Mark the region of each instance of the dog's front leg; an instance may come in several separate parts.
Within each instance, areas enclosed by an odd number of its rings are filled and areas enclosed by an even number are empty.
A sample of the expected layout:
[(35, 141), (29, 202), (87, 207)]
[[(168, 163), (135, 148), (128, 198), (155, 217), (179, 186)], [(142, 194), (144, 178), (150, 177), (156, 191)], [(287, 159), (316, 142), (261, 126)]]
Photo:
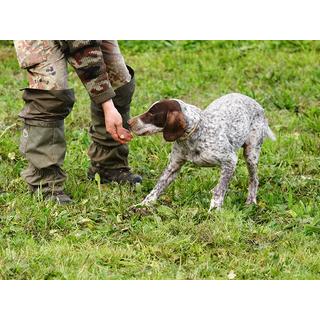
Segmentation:
[(151, 203), (156, 201), (160, 195), (170, 184), (176, 177), (180, 169), (185, 162), (185, 160), (180, 158), (176, 158), (175, 156), (171, 156), (170, 162), (169, 163), (167, 167), (162, 174), (156, 185), (153, 189), (146, 197), (142, 202), (141, 205), (148, 205)]
[(209, 213), (212, 209), (216, 209), (220, 210), (223, 204), (224, 199), (228, 186), (229, 183), (232, 177), (235, 170), (237, 161), (237, 157), (235, 155), (235, 158), (228, 162), (221, 165), (221, 174), (219, 182), (216, 187), (212, 190), (213, 192), (213, 196), (210, 204)]

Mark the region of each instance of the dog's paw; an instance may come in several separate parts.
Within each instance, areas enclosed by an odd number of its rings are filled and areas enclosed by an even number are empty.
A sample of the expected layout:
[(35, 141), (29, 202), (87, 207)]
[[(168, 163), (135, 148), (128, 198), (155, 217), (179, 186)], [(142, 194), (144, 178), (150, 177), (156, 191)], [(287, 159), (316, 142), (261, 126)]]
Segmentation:
[(210, 206), (208, 212), (209, 213), (214, 210), (216, 211), (220, 211), (222, 208), (224, 200), (224, 196), (220, 194), (217, 194), (216, 188), (215, 188), (210, 191), (214, 194), (213, 195), (211, 199)]
[(248, 197), (246, 200), (246, 205), (257, 205), (257, 201), (255, 197), (249, 196)]
[(141, 203), (134, 205), (128, 208), (128, 213), (131, 215), (139, 215), (143, 216), (152, 214), (153, 210), (152, 203), (148, 203), (142, 202)]
[(215, 199), (213, 198), (210, 203), (210, 206), (208, 211), (209, 213), (213, 210), (218, 211), (220, 211), (222, 207), (222, 203), (223, 204), (220, 198), (219, 199)]

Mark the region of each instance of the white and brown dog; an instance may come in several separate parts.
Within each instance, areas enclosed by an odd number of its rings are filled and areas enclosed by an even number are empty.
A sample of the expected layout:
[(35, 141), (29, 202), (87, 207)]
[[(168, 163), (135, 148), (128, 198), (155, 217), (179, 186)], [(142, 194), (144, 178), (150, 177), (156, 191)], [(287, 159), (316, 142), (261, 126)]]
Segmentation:
[(244, 150), (244, 154), (249, 174), (249, 190), (247, 200), (247, 204), (256, 203), (258, 184), (257, 168), (259, 155), (264, 138), (268, 137), (274, 140), (275, 136), (270, 129), (262, 107), (254, 100), (242, 94), (234, 93), (224, 96), (214, 101), (204, 110), (176, 99), (171, 99), (155, 102), (147, 112), (130, 119), (128, 123), (134, 134), (141, 135), (150, 135), (162, 131), (165, 141), (175, 141), (170, 157), (170, 161), (153, 190), (147, 196), (140, 205), (147, 205), (157, 200), (159, 196), (164, 190), (175, 178), (182, 165), (188, 160), (200, 166), (221, 166), (221, 171), (220, 181), (214, 189), (209, 211), (214, 208), (221, 209), (229, 182), (234, 172), (237, 161), (237, 150), (242, 146)]

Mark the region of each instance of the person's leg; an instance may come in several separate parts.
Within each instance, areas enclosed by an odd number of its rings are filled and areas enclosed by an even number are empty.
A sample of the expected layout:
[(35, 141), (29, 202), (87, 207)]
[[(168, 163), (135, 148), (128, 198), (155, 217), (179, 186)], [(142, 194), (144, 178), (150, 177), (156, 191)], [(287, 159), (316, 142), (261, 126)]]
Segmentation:
[[(121, 182), (138, 183), (142, 180), (140, 176), (131, 173), (128, 163), (128, 156), (129, 152), (128, 145), (122, 145), (112, 139), (111, 135), (107, 133), (105, 127), (104, 114), (100, 105), (96, 105), (92, 102), (91, 109), (92, 124), (90, 128), (90, 134), (92, 139), (92, 143), (89, 148), (88, 154), (91, 160), (91, 166), (89, 169), (88, 177), (92, 179), (96, 173), (99, 173), (102, 182), (108, 182), (112, 181)], [(110, 82), (116, 94), (113, 100), (115, 106), (121, 115), (123, 120), (123, 126), (128, 129), (127, 121), (130, 119), (130, 105), (135, 87), (134, 70), (126, 65), (123, 57), (120, 51), (117, 41), (108, 41), (106, 40), (102, 42), (101, 48), (106, 66)]]
[[(21, 67), (27, 70), (29, 83), (29, 87), (24, 90), (23, 98), (25, 102), (25, 106), (19, 115), (23, 120), (25, 125), (22, 132), (20, 149), (28, 161), (28, 167), (22, 172), (22, 176), (28, 184), (31, 191), (35, 191), (40, 190), (60, 202), (68, 202), (70, 199), (65, 198), (62, 192), (66, 175), (61, 168), (65, 157), (66, 147), (64, 133), (64, 118), (68, 115), (72, 108), (75, 100), (73, 90), (68, 89), (66, 61), (64, 55), (59, 46), (53, 41), (16, 41), (15, 45), (18, 59)], [(59, 199), (54, 198), (53, 194), (60, 194)]]

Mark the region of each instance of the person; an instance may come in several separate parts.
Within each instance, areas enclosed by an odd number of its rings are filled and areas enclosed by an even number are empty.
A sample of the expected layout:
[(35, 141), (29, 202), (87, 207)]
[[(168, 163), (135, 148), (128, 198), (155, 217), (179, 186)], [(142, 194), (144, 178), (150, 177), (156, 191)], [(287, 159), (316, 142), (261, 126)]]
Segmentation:
[(133, 138), (128, 129), (127, 121), (130, 117), (130, 105), (135, 87), (134, 69), (126, 65), (118, 45), (117, 41), (75, 40), (66, 41), (62, 40), (19, 40), (14, 42), (18, 60), (20, 67), (27, 71), (29, 86), (24, 89), (23, 98), (25, 105), (19, 116), (24, 122), (20, 144), (20, 150), (28, 161), (28, 167), (20, 174), (27, 183), (31, 192), (41, 192), (45, 199), (53, 200), (61, 204), (71, 203), (71, 198), (64, 192), (64, 183), (67, 177), (62, 167), (66, 151), (66, 145), (64, 131), (64, 120), (72, 110), (75, 100), (74, 91), (68, 87), (67, 75), (67, 64), (72, 65), (87, 91), (91, 100), (91, 125), (89, 131), (92, 141), (88, 151), (91, 163), (88, 172), (88, 178), (93, 179), (98, 172), (102, 183), (114, 182), (135, 184), (142, 182), (142, 177), (131, 172), (128, 162), (129, 149), (127, 143)]

